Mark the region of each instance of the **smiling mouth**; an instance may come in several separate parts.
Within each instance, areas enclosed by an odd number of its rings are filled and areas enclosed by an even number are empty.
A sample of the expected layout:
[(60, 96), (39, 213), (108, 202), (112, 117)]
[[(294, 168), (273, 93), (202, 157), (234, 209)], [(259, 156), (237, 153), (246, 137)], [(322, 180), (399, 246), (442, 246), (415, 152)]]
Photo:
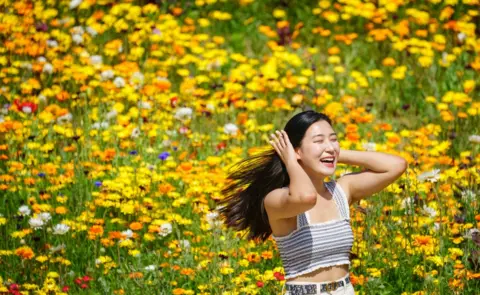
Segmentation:
[(321, 159), (320, 162), (325, 163), (333, 164), (335, 160), (334, 158), (329, 158), (327, 159)]

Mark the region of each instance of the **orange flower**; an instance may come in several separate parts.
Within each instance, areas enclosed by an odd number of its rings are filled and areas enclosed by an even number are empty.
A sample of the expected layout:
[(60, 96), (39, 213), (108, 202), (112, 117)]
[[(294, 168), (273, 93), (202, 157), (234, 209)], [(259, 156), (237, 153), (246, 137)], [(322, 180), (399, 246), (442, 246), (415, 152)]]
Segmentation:
[(15, 250), (15, 254), (23, 259), (32, 259), (35, 255), (33, 251), (30, 247), (26, 246), (23, 246)]
[(129, 278), (134, 279), (136, 279), (143, 278), (143, 274), (140, 272), (134, 272), (129, 274)]
[(431, 236), (428, 236), (420, 235), (416, 237), (415, 236), (415, 240), (414, 245), (418, 246), (421, 245), (429, 245), (432, 240)]
[(143, 224), (139, 222), (132, 222), (130, 225), (130, 229), (136, 231), (134, 230), (139, 230), (143, 228)]

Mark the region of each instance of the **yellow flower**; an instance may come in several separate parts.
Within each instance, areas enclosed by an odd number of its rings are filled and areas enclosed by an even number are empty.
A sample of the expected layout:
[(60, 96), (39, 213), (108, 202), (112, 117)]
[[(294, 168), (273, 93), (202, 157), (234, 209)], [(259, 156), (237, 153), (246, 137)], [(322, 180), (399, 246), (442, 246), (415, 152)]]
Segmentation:
[(273, 16), (278, 19), (283, 18), (287, 15), (286, 14), (284, 10), (280, 9), (275, 9), (273, 12)]

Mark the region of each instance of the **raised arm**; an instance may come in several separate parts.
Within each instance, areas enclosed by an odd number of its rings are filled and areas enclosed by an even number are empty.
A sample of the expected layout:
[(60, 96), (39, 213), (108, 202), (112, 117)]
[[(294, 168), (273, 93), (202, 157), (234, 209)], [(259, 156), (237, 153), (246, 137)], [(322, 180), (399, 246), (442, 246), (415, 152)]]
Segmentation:
[(337, 181), (343, 189), (348, 197), (351, 204), (380, 191), (395, 181), (404, 173), (408, 166), (408, 162), (402, 157), (381, 152), (363, 151), (341, 150), (338, 161), (340, 163), (365, 167), (368, 170), (360, 172), (347, 174), (340, 177)]
[(317, 196), (316, 190), (308, 175), (300, 165), (296, 157), (295, 152), (288, 138), (288, 135), (282, 129), (282, 132), (277, 131), (278, 138), (273, 136), (272, 144), (286, 166), (290, 181), (289, 189), (276, 189), (267, 194), (264, 200), (265, 207), (271, 217), (278, 219), (293, 217), (312, 208), (316, 204)]

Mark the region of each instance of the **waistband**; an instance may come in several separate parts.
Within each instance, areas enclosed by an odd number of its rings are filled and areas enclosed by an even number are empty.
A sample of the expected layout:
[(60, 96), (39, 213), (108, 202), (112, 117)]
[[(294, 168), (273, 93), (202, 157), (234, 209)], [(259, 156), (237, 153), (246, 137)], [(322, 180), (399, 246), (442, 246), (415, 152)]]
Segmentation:
[(314, 295), (315, 294), (319, 294), (322, 292), (330, 292), (335, 290), (341, 287), (347, 286), (350, 282), (350, 277), (348, 273), (347, 275), (340, 279), (335, 281), (323, 282), (318, 283), (308, 282), (286, 282), (285, 285), (286, 290), (292, 295), (303, 294), (307, 295), (310, 294)]

